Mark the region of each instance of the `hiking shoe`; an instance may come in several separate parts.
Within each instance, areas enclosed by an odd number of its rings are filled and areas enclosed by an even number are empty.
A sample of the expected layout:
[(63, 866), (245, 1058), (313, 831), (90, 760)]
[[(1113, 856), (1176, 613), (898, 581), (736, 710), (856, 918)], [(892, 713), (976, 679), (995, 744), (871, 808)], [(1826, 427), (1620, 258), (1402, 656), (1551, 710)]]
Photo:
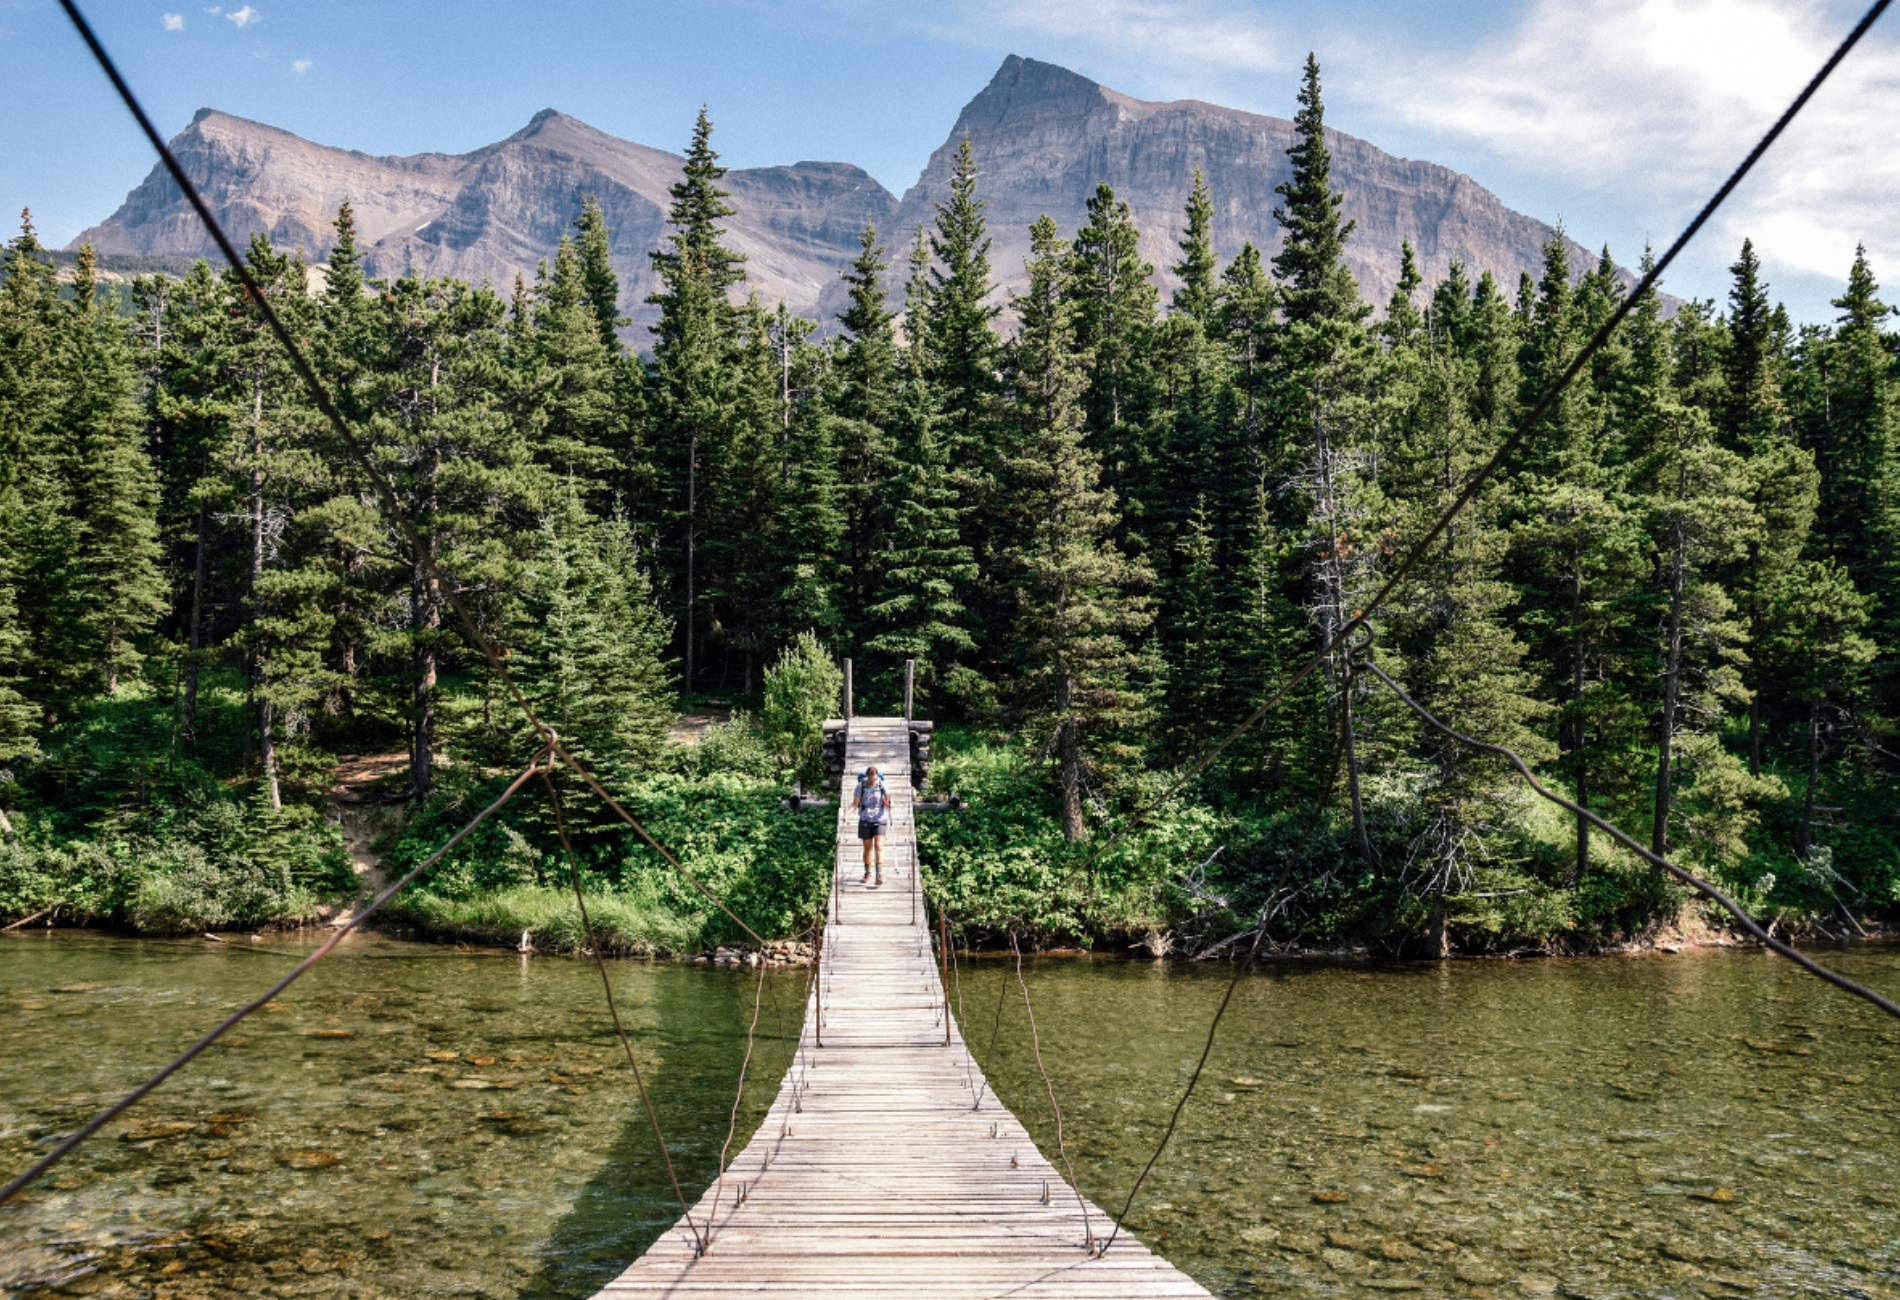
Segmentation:
[(882, 883), (881, 872), (876, 878), (874, 886), (881, 888)]
[(867, 870), (861, 878), (861, 885), (868, 885), (871, 879), (871, 872)]

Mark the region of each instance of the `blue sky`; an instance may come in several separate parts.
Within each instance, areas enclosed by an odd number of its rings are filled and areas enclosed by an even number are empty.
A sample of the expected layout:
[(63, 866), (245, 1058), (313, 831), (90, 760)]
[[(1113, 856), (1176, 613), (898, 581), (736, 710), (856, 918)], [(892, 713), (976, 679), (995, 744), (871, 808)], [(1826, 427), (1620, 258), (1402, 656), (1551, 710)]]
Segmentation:
[[(710, 105), (725, 160), (736, 167), (828, 158), (857, 162), (901, 194), (966, 103), (1010, 52), (1059, 63), (1139, 98), (1200, 98), (1257, 112), (1290, 116), (1300, 60), (1314, 48), (1324, 64), (1330, 124), (1392, 151), (1464, 170), (1517, 209), (1564, 222), (1573, 236), (1633, 263), (1646, 239), (1664, 245), (1853, 22), (1861, 6), (1828, 0), (1207, 0), (667, 0), (421, 5), (392, 0), (249, 0), (241, 6), (92, 0), (87, 14), (168, 135), (204, 105), (271, 123), (324, 143), (378, 153), (461, 152), (509, 135), (541, 107), (555, 107), (619, 136), (678, 150), (701, 101)], [(1826, 320), (1857, 240), (1866, 241), (1883, 281), (1900, 281), (1900, 158), (1893, 125), (1900, 89), (1900, 18), (1889, 17), (1669, 281), (1676, 293), (1719, 297), (1743, 234), (1761, 246), (1774, 288), (1801, 320)], [(0, 137), (0, 206), (31, 206), (45, 242), (58, 245), (115, 209), (153, 160), (51, 0), (0, 0), (0, 110), (14, 126)]]

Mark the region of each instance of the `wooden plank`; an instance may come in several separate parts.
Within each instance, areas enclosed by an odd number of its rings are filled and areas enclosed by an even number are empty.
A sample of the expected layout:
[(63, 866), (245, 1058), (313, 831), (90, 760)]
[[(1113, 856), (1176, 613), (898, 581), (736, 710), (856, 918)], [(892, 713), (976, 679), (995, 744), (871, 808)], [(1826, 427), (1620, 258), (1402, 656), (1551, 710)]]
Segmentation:
[[(1079, 1200), (1013, 1115), (991, 1096), (953, 1020), (948, 1026), (927, 914), (914, 896), (916, 851), (905, 720), (859, 717), (849, 723), (834, 859), (834, 912), (826, 928), (820, 998), (809, 999), (796, 1057), (756, 1135), (691, 1211), (691, 1222), (711, 1243), (702, 1256), (684, 1222), (677, 1224), (598, 1296), (626, 1300), (649, 1296), (903, 1297), (907, 1300), (952, 1300), (1009, 1295), (1071, 1300), (1207, 1297), (1209, 1293), (1124, 1232), (1106, 1258), (1089, 1254), (1085, 1238), (1104, 1235), (1110, 1222), (1098, 1207)], [(893, 798), (881, 889), (861, 886), (862, 853), (849, 803), (858, 773), (877, 764)], [(817, 1019), (822, 1004), (824, 1046), (818, 1046)]]

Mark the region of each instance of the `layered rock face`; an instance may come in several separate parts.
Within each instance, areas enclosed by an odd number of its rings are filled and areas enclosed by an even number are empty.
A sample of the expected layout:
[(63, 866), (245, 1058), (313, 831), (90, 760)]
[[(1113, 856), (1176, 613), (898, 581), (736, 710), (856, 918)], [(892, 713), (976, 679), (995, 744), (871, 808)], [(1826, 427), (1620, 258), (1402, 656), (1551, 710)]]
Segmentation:
[[(642, 343), (655, 312), (644, 301), (658, 287), (647, 254), (661, 244), (671, 188), (681, 177), (683, 161), (678, 155), (615, 138), (551, 109), (538, 113), (522, 131), (470, 154), (380, 157), (313, 144), (290, 132), (204, 109), (171, 145), (227, 230), (240, 240), (252, 232), (265, 232), (279, 249), (302, 248), (313, 261), (323, 260), (335, 238), (331, 224), (344, 197), (352, 203), (367, 269), (375, 277), (419, 273), (490, 282), (505, 295), (517, 273), (532, 277), (541, 260), (551, 258), (588, 192), (596, 195), (613, 229), (613, 262), (622, 284), (622, 310), (636, 319), (628, 339)], [(737, 212), (728, 222), (728, 243), (747, 255), (747, 276), (767, 301), (785, 300), (798, 312), (816, 311), (820, 292), (856, 254), (858, 233), (869, 219), (888, 225), (896, 199), (863, 170), (847, 164), (802, 162), (791, 166), (732, 171), (725, 180)], [(157, 167), (109, 219), (81, 234), (70, 247), (90, 242), (101, 252), (217, 257), (215, 247), (167, 174)]]
[[(959, 142), (970, 139), (981, 170), (1000, 301), (1023, 283), (1029, 224), (1046, 212), (1069, 234), (1083, 222), (1086, 198), (1105, 180), (1129, 203), (1159, 283), (1168, 290), (1194, 171), (1205, 174), (1216, 205), (1215, 243), (1224, 261), (1250, 241), (1268, 255), (1280, 249), (1273, 188), (1290, 176), (1291, 122), (1191, 101), (1156, 103), (1135, 100), (1054, 65), (1012, 56), (969, 105), (901, 203), (863, 170), (845, 163), (812, 162), (730, 172), (729, 243), (747, 255), (746, 275), (764, 299), (829, 322), (846, 301), (838, 273), (854, 258), (863, 223), (874, 220), (893, 260), (892, 298), (898, 297), (909, 236), (947, 197)], [(491, 282), (501, 291), (550, 256), (590, 191), (615, 229), (613, 251), (632, 343), (645, 342), (655, 282), (647, 254), (662, 242), (669, 187), (681, 177), (680, 156), (613, 137), (553, 110), (544, 110), (516, 135), (471, 153), (380, 157), (318, 145), (272, 127), (204, 109), (172, 145), (229, 231), (241, 238), (256, 230), (320, 262), (333, 240), (330, 222), (345, 195), (352, 201), (369, 271), (381, 277), (417, 272)], [(1345, 217), (1358, 222), (1347, 257), (1369, 299), (1383, 305), (1398, 277), (1401, 240), (1413, 242), (1429, 280), (1461, 258), (1474, 275), (1488, 268), (1512, 291), (1520, 270), (1537, 274), (1550, 225), (1510, 210), (1470, 178), (1431, 163), (1396, 158), (1357, 138), (1328, 132)], [(155, 168), (115, 214), (75, 239), (107, 253), (215, 256), (211, 243), (162, 168)], [(1573, 243), (1573, 267), (1594, 260)]]
[[(1269, 256), (1281, 248), (1274, 189), (1291, 176), (1292, 122), (1193, 101), (1158, 103), (1135, 100), (1057, 66), (1012, 56), (961, 114), (949, 138), (931, 157), (918, 183), (904, 194), (890, 241), (893, 249), (907, 248), (912, 232), (948, 198), (959, 145), (967, 136), (977, 159), (997, 278), (1005, 286), (1022, 286), (1030, 223), (1046, 212), (1067, 236), (1086, 220), (1085, 201), (1104, 180), (1126, 201), (1142, 234), (1142, 250), (1165, 293), (1179, 282), (1165, 268), (1176, 261), (1195, 169), (1204, 174), (1216, 208), (1214, 243), (1223, 264), (1249, 242)], [(1467, 176), (1433, 163), (1397, 158), (1364, 141), (1328, 130), (1333, 188), (1342, 195), (1342, 216), (1357, 223), (1346, 258), (1368, 299), (1383, 308), (1398, 280), (1402, 240), (1412, 241), (1429, 286), (1457, 258), (1473, 278), (1489, 268), (1512, 295), (1520, 272), (1541, 273), (1541, 247), (1554, 232), (1549, 224), (1513, 211)], [(1595, 265), (1595, 255), (1570, 242), (1573, 271)]]

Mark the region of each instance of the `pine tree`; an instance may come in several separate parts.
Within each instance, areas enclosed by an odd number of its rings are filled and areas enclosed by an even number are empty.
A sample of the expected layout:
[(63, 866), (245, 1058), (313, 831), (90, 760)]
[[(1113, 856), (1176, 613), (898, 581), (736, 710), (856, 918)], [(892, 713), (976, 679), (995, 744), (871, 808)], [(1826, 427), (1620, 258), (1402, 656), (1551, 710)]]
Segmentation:
[(915, 423), (905, 428), (896, 455), (898, 468), (886, 488), (892, 514), (887, 544), (874, 563), (870, 579), (878, 600), (866, 611), (875, 634), (865, 648), (893, 659), (915, 659), (920, 687), (926, 692), (944, 679), (958, 653), (974, 649), (976, 643), (964, 625), (966, 612), (958, 597), (959, 587), (975, 580), (977, 568), (969, 548), (960, 541), (961, 515), (931, 411), (923, 410)]
[(1279, 350), (1279, 288), (1267, 274), (1258, 250), (1248, 242), (1222, 274), (1222, 292), (1215, 333), (1227, 346), (1233, 371), (1232, 383), (1238, 429), (1248, 457), (1250, 476), (1257, 484), (1278, 468), (1282, 450), (1272, 440), (1269, 415)]
[(1106, 485), (1125, 502), (1146, 473), (1152, 452), (1145, 442), (1149, 378), (1145, 361), (1152, 351), (1158, 298), (1150, 279), (1154, 268), (1139, 256), (1139, 234), (1127, 205), (1103, 182), (1086, 201), (1087, 220), (1075, 237), (1066, 290), (1074, 302), (1078, 349), (1088, 358), (1084, 408), (1092, 444), (1103, 465)]
[(1802, 706), (1806, 745), (1806, 779), (1796, 847), (1797, 856), (1806, 863), (1812, 859), (1814, 815), (1829, 705), (1851, 696), (1858, 676), (1877, 654), (1877, 645), (1863, 634), (1869, 623), (1869, 600), (1855, 589), (1845, 570), (1831, 561), (1799, 561), (1776, 574), (1770, 637), (1757, 651), (1785, 680), (1794, 701)]
[(1169, 633), (1167, 723), (1171, 749), (1184, 757), (1195, 756), (1222, 719), (1227, 705), (1225, 610), (1223, 606), (1217, 548), (1203, 497), (1188, 517), (1175, 545), (1177, 574), (1167, 619)]
[(585, 509), (571, 484), (557, 491), (537, 530), (527, 574), (526, 617), (514, 636), (524, 647), (520, 679), (539, 717), (556, 728), (566, 746), (584, 765), (597, 771), (650, 766), (662, 757), (673, 718), (672, 685), (663, 656), (669, 633), (639, 566), (633, 531), (622, 516), (596, 522)]
[(99, 302), (93, 250), (89, 245), (80, 250), (73, 283), (74, 297), (65, 326), (64, 384), (57, 418), (65, 444), (68, 507), (75, 521), (78, 547), (69, 572), (68, 598), (75, 623), (67, 633), (108, 697), (117, 693), (122, 677), (135, 675), (143, 658), (137, 644), (166, 608), (156, 525), (157, 484), (142, 445), (142, 418), (134, 393), (136, 370), (121, 322)]
[[(1733, 278), (1715, 413), (1720, 443), (1744, 458), (1748, 498), (1759, 522), (1727, 583), (1741, 610), (1751, 647), (1762, 647), (1779, 634), (1773, 619), (1792, 607), (1773, 594), (1808, 542), (1818, 505), (1819, 478), (1811, 454), (1794, 442), (1779, 379), (1785, 367), (1774, 313), (1751, 241), (1744, 241), (1738, 261), (1729, 268)], [(1765, 717), (1783, 694), (1758, 653), (1742, 669), (1748, 692), (1748, 758), (1751, 776), (1762, 774)]]
[(1730, 710), (1748, 697), (1739, 672), (1747, 630), (1736, 621), (1733, 600), (1720, 582), (1721, 571), (1738, 560), (1760, 520), (1749, 502), (1746, 468), (1739, 456), (1719, 446), (1707, 410), (1682, 399), (1695, 395), (1704, 373), (1692, 347), (1685, 358), (1674, 345), (1685, 333), (1692, 341), (1703, 326), (1691, 313), (1680, 313), (1664, 334), (1655, 321), (1653, 303), (1643, 303), (1633, 318), (1631, 417), (1639, 459), (1632, 467), (1655, 551), (1654, 586), (1659, 625), (1656, 632), (1655, 771), (1651, 833), (1652, 852), (1670, 852), (1672, 826), (1682, 828), (1681, 849), (1693, 860), (1714, 863), (1736, 854), (1754, 817), (1748, 801), (1782, 791), (1773, 778), (1751, 778), (1721, 743), (1717, 729)]
[(925, 303), (931, 379), (941, 394), (946, 426), (946, 447), (953, 463), (977, 463), (984, 449), (981, 431), (989, 415), (989, 404), (995, 391), (999, 343), (992, 323), (1002, 309), (989, 301), (992, 289), (989, 238), (983, 213), (986, 203), (978, 194), (978, 169), (968, 137), (960, 143), (948, 201), (939, 204), (929, 246), (935, 265), (931, 266)]
[(1830, 339), (1815, 348), (1809, 361), (1807, 435), (1821, 478), (1815, 548), (1820, 556), (1834, 559), (1849, 575), (1857, 591), (1875, 598), (1871, 614), (1874, 639), (1882, 648), (1873, 675), (1882, 713), (1900, 712), (1900, 653), (1893, 648), (1900, 637), (1900, 539), (1900, 379), (1896, 378), (1891, 338), (1881, 327), (1893, 312), (1882, 300), (1864, 249), (1859, 248), (1843, 295), (1832, 303), (1841, 313)]
[(700, 566), (700, 549), (708, 527), (706, 502), (718, 499), (717, 487), (702, 471), (720, 463), (739, 395), (735, 351), (739, 331), (727, 290), (742, 278), (743, 257), (725, 246), (720, 221), (734, 213), (718, 183), (726, 173), (710, 143), (712, 126), (703, 107), (697, 120), (681, 181), (672, 187), (666, 246), (650, 254), (662, 289), (648, 299), (660, 308), (649, 389), (657, 458), (667, 499), (664, 534), (677, 586), (684, 691), (696, 690), (699, 673), (701, 589), (706, 577)]
[[(1509, 490), (1495, 484), (1457, 514), (1394, 599), (1384, 646), (1415, 697), (1454, 728), (1515, 749), (1536, 763), (1552, 753), (1535, 726), (1550, 709), (1534, 699), (1534, 679), (1524, 666), (1526, 651), (1508, 616), (1516, 594), (1503, 571), (1510, 537), (1502, 517)], [(1390, 503), (1385, 509), (1392, 547), (1405, 551), (1448, 506), (1497, 447), (1496, 433), (1471, 417), (1478, 364), (1464, 351), (1429, 344), (1408, 296), (1419, 280), (1412, 265), (1387, 316), (1392, 388), (1407, 411), (1387, 443), (1380, 484)], [(1509, 843), (1520, 800), (1514, 773), (1504, 764), (1430, 731), (1419, 736), (1427, 764), (1407, 852), (1406, 888), (1433, 900), (1468, 892), (1510, 857)], [(1434, 900), (1435, 929), (1443, 944), (1449, 904)], [(1387, 722), (1384, 739), (1391, 746), (1401, 729)]]
[[(843, 513), (843, 550), (839, 557), (844, 585), (843, 621), (856, 644), (871, 636), (868, 610), (876, 601), (875, 564), (885, 544), (882, 534), (887, 515), (878, 493), (893, 473), (892, 438), (900, 420), (899, 346), (883, 280), (887, 267), (874, 225), (868, 223), (860, 235), (860, 254), (844, 272), (849, 304), (838, 316), (842, 334), (836, 352), (837, 389), (832, 407), (833, 447), (840, 467), (839, 506)], [(911, 350), (924, 348), (916, 332), (925, 325), (923, 283), (912, 284)], [(925, 366), (911, 366), (917, 384), (929, 385)], [(917, 235), (921, 252), (923, 230)]]
[(1223, 295), (1217, 256), (1213, 245), (1212, 230), (1215, 213), (1212, 197), (1198, 166), (1194, 174), (1194, 183), (1185, 208), (1186, 227), (1179, 245), (1182, 260), (1168, 267), (1181, 281), (1171, 300), (1172, 312), (1193, 319), (1206, 332), (1212, 332)]
[(571, 240), (562, 236), (551, 272), (544, 262), (531, 295), (530, 329), (521, 336), (526, 344), (516, 354), (517, 411), (537, 460), (555, 475), (579, 481), (598, 504), (609, 500), (615, 471), (622, 465), (626, 436), (617, 426), (613, 379), (618, 340), (603, 342), (596, 304), (589, 299), (588, 265)]
[[(420, 799), (432, 791), (439, 737), (441, 669), (462, 647), (461, 635), (446, 623), (448, 600), (437, 571), (456, 584), (477, 616), (493, 624), (499, 616), (473, 595), (507, 588), (524, 518), (547, 497), (548, 470), (534, 463), (526, 430), (504, 410), (506, 376), (499, 362), (504, 310), (496, 294), (455, 281), (404, 278), (387, 287), (379, 300), (378, 351), (369, 384), (371, 400), (384, 417), (377, 424), (384, 471), (428, 553), (416, 553), (401, 532), (392, 532), (377, 554), (377, 571), (388, 608), (383, 618), (397, 627), (382, 636), (382, 651), (406, 661), (400, 708), (407, 715), (412, 797)], [(348, 543), (345, 515), (319, 515), (310, 522), (337, 529), (325, 538), (334, 546)], [(586, 341), (598, 350), (589, 325)]]
[(1286, 287), (1281, 307), (1288, 322), (1309, 323), (1322, 320), (1363, 321), (1371, 310), (1361, 302), (1356, 284), (1344, 264), (1344, 249), (1357, 223), (1339, 220), (1340, 196), (1330, 188), (1331, 158), (1325, 135), (1319, 64), (1310, 52), (1305, 65), (1295, 120), (1295, 143), (1286, 151), (1293, 164), (1293, 176), (1275, 188), (1286, 204), (1272, 212), (1284, 233), (1282, 251), (1273, 258), (1274, 271)]
[(1086, 446), (1082, 402), (1085, 358), (1078, 352), (1073, 303), (1064, 280), (1071, 274), (1070, 256), (1046, 215), (1033, 225), (1028, 287), (1014, 301), (1022, 326), (1008, 358), (1011, 393), (1020, 426), (1020, 454), (1009, 462), (1010, 513), (1017, 523), (1008, 560), (1017, 613), (1015, 644), (1021, 661), (1018, 680), (1026, 723), (1047, 737), (1055, 758), (1064, 835), (1071, 840), (1085, 839), (1084, 785), (1133, 758), (1139, 749), (1133, 733), (1151, 714), (1137, 682), (1139, 656), (1132, 644), (1152, 622), (1146, 598), (1138, 594), (1150, 575), (1118, 552), (1111, 541), (1117, 516), (1115, 496), (1100, 485), (1100, 462)]
[(582, 212), (575, 222), (580, 289), (588, 307), (596, 322), (602, 344), (612, 357), (620, 352), (618, 329), (632, 322), (618, 310), (619, 282), (611, 263), (611, 243), (614, 230), (606, 225), (606, 218), (595, 195), (583, 194)]

